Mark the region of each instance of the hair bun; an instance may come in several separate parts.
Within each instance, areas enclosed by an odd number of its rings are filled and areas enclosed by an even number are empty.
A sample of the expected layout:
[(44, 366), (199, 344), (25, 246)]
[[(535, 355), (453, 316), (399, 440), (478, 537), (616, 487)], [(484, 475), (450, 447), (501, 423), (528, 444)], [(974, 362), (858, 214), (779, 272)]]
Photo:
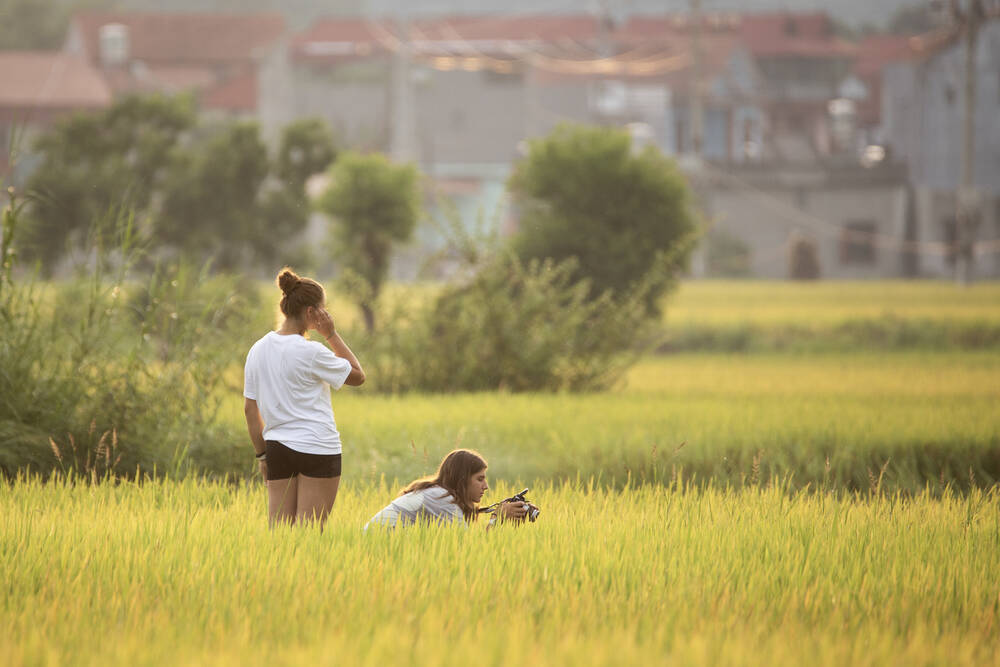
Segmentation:
[(286, 267), (278, 274), (277, 283), (283, 293), (288, 294), (301, 284), (301, 278), (290, 269)]

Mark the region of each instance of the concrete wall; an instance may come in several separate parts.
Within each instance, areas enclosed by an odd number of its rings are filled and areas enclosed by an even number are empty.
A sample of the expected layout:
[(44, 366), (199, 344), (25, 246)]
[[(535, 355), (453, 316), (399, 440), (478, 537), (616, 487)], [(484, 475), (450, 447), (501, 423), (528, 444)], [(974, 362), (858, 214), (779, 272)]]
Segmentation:
[[(962, 158), (962, 120), (964, 115), (965, 43), (960, 43), (923, 62), (896, 63), (885, 68), (883, 82), (883, 131), (895, 157), (907, 160), (914, 186), (952, 192), (960, 183)], [(1000, 21), (991, 21), (980, 31), (976, 59), (978, 91), (976, 113), (975, 174), (977, 187), (993, 196), (1000, 196)]]
[(517, 156), (518, 143), (526, 136), (526, 92), (522, 75), (489, 72), (439, 71), (428, 69), (422, 75), (415, 90), (417, 140), (421, 150), (421, 162), (426, 165), (472, 163), (502, 164), (512, 162)]
[[(719, 171), (703, 190), (703, 198), (714, 229), (740, 240), (750, 248), (750, 275), (761, 278), (782, 279), (789, 277), (789, 249), (793, 239), (801, 235), (817, 244), (821, 279), (869, 279), (898, 277), (903, 274), (903, 251), (896, 241), (904, 239), (908, 196), (903, 179), (873, 179), (855, 178), (833, 183), (821, 170), (804, 168), (797, 174), (791, 171), (778, 172), (762, 167), (752, 174), (744, 170)], [(860, 259), (853, 253), (845, 252), (845, 229), (856, 223), (870, 224), (874, 235), (870, 257)], [(865, 239), (853, 237), (855, 243), (865, 243)]]

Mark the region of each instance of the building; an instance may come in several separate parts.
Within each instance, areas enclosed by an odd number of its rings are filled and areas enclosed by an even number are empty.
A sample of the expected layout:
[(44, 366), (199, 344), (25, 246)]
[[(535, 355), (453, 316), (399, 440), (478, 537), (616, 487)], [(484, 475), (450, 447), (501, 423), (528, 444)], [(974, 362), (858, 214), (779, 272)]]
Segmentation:
[(277, 14), (147, 13), (139, 12), (81, 12), (72, 17), (63, 50), (86, 60), (101, 72), (116, 96), (133, 93), (195, 93), (202, 110), (238, 116), (254, 116), (257, 112), (259, 63), (282, 39), (286, 32), (285, 20)]
[[(30, 146), (35, 135), (49, 127), (61, 117), (80, 110), (98, 110), (108, 107), (112, 100), (112, 92), (100, 72), (84, 59), (66, 53), (48, 52), (0, 51), (0, 174), (4, 175), (6, 183), (20, 184), (35, 160), (30, 153)], [(21, 157), (15, 173), (9, 173), (12, 167), (10, 159), (15, 148)]]
[[(962, 175), (965, 66), (965, 42), (957, 29), (947, 29), (910, 40), (908, 58), (884, 67), (882, 92), (882, 132), (890, 154), (907, 163), (915, 198), (917, 236), (926, 249), (920, 254), (919, 271), (922, 276), (947, 277), (954, 275), (956, 260), (957, 230), (956, 226), (957, 196)], [(974, 274), (980, 277), (1000, 277), (1000, 149), (1000, 20), (994, 19), (983, 24), (978, 39), (975, 66), (978, 90), (974, 115), (975, 137), (973, 158), (975, 187), (978, 193), (979, 220), (973, 231)]]
[[(268, 136), (302, 115), (324, 117), (346, 143), (414, 160), (435, 180), (439, 192), (455, 199), (463, 219), (503, 209), (504, 184), (527, 139), (545, 134), (562, 121), (629, 127), (638, 142), (654, 144), (688, 168), (704, 205), (714, 218), (714, 238), (724, 235), (744, 249), (750, 275), (779, 278), (788, 276), (787, 263), (775, 254), (801, 238), (816, 243), (824, 277), (859, 278), (905, 275), (913, 238), (904, 168), (890, 160), (861, 164), (869, 137), (858, 129), (861, 112), (868, 113), (873, 86), (853, 70), (858, 48), (838, 37), (827, 14), (774, 12), (763, 14), (708, 14), (696, 25), (685, 15), (634, 16), (621, 24), (591, 15), (447, 18), (411, 20), (324, 19), (293, 37), (286, 51), (276, 50), (262, 67), (258, 114)], [(695, 262), (695, 275), (712, 275), (711, 262)]]

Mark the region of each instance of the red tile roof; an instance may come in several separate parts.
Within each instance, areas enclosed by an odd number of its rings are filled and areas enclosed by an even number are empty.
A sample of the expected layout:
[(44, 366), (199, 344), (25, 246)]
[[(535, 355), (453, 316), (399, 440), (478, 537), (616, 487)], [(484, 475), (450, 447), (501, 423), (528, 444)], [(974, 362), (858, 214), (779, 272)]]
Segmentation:
[(868, 36), (858, 44), (854, 70), (857, 75), (864, 77), (875, 75), (880, 75), (883, 67), (887, 64), (912, 57), (913, 51), (910, 36), (884, 34)]
[(853, 44), (836, 36), (831, 18), (824, 12), (806, 13), (775, 12), (743, 15), (738, 28), (741, 39), (755, 57), (793, 57), (820, 58), (853, 57), (855, 49)]
[(339, 60), (347, 58), (365, 57), (377, 52), (388, 53), (396, 40), (394, 27), (388, 22), (377, 22), (355, 19), (328, 19), (319, 19), (305, 30), (294, 36), (291, 43), (292, 58), (303, 60)]
[(412, 29), (431, 40), (449, 40), (456, 36), (465, 40), (493, 40), (538, 41), (557, 43), (561, 40), (587, 40), (595, 38), (599, 32), (599, 23), (596, 17), (589, 15), (527, 15), (523, 16), (468, 16), (419, 21), (412, 23)]
[(250, 61), (259, 50), (276, 42), (286, 31), (285, 20), (278, 14), (151, 13), (133, 12), (80, 12), (73, 17), (72, 25), (80, 31), (87, 56), (95, 63), (99, 57), (99, 34), (102, 26), (117, 23), (128, 27), (130, 58), (150, 63), (210, 63), (225, 63)]
[[(489, 54), (495, 56), (512, 55), (526, 43), (550, 45), (571, 44), (592, 40), (598, 33), (598, 21), (592, 16), (529, 15), (525, 16), (467, 16), (413, 21), (408, 25), (411, 48), (426, 55), (442, 55), (449, 53), (460, 55)], [(403, 30), (397, 22), (385, 20), (329, 19), (319, 20), (293, 40), (293, 55), (300, 59), (336, 60), (369, 55), (376, 52), (389, 53), (398, 47)]]
[(0, 51), (0, 107), (11, 109), (42, 110), (52, 111), (103, 108), (109, 106), (112, 100), (112, 95), (108, 85), (97, 70), (84, 59), (60, 52)]
[[(803, 13), (797, 12), (742, 13), (722, 12), (706, 14), (702, 21), (702, 34), (706, 36), (714, 34), (731, 34), (737, 36), (742, 44), (756, 57), (810, 57), (819, 58), (852, 57), (854, 49), (853, 45), (835, 35), (832, 22), (827, 14), (822, 12)], [(618, 33), (627, 38), (656, 38), (661, 36), (667, 40), (672, 35), (690, 35), (694, 24), (687, 15), (680, 14), (671, 16), (637, 16), (629, 20)]]
[(258, 101), (258, 83), (256, 73), (252, 69), (223, 82), (216, 87), (205, 91), (201, 96), (200, 101), (203, 108), (235, 112), (252, 112), (256, 110)]

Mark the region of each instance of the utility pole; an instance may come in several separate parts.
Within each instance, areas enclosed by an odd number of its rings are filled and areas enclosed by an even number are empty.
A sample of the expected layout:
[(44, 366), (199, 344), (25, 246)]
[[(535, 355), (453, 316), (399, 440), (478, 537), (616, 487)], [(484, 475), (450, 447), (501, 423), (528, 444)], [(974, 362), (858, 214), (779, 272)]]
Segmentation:
[(978, 33), (985, 16), (982, 0), (969, 0), (968, 10), (963, 13), (958, 0), (950, 0), (953, 18), (964, 32), (965, 43), (964, 100), (962, 135), (962, 156), (961, 181), (957, 195), (956, 222), (956, 279), (960, 285), (969, 285), (972, 276), (973, 252), (973, 233), (979, 219), (979, 200), (975, 180), (975, 127), (977, 96), (977, 65), (976, 61)]
[(704, 130), (704, 113), (702, 75), (702, 46), (701, 41), (702, 25), (701, 0), (690, 0), (690, 18), (692, 25), (691, 39), (693, 72), (693, 83), (691, 92), (690, 123), (692, 142), (692, 153), (697, 161), (702, 157)]

